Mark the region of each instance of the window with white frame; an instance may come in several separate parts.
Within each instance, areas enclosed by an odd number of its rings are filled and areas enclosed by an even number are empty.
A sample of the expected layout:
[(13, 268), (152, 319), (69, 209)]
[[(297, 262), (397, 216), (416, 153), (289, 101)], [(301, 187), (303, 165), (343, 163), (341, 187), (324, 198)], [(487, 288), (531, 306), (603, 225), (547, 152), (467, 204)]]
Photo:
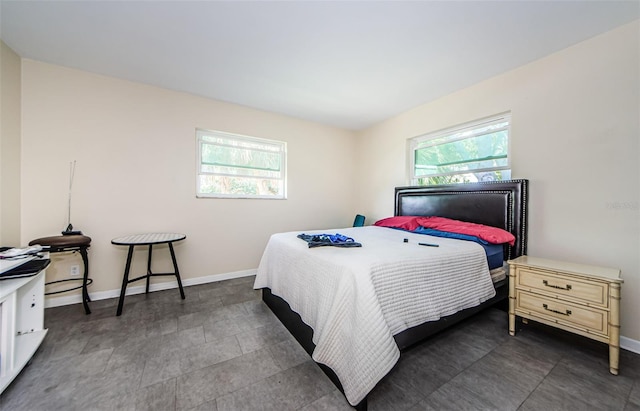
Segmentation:
[(236, 198), (255, 198), (286, 199), (286, 142), (263, 139), (216, 131), (196, 129), (197, 143), (197, 197)]
[(436, 132), (419, 136), (409, 140), (410, 173), (411, 185), (424, 185), (503, 180), (507, 180), (511, 178), (509, 151), (509, 137), (511, 116), (509, 112), (500, 115), (476, 121)]

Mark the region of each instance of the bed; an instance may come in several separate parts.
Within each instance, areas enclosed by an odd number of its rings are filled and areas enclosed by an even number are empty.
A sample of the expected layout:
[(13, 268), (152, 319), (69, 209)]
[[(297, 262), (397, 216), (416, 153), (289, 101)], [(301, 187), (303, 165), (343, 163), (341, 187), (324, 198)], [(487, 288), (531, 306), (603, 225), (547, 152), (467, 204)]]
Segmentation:
[[(292, 233), (278, 233), (271, 237), (260, 264), (254, 287), (262, 289), (263, 300), (357, 410), (366, 410), (368, 394), (380, 379), (392, 369), (402, 352), (439, 331), (507, 298), (508, 292), (507, 278), (494, 283), (485, 274), (472, 276), (470, 272), (482, 271), (488, 273), (484, 251), (476, 244), (464, 241), (433, 237), (387, 228), (369, 226), (321, 231), (326, 232), (338, 231), (363, 243), (361, 248), (344, 249), (333, 247), (310, 249)], [(394, 216), (437, 216), (500, 228), (512, 234), (516, 241), (503, 246), (504, 261), (526, 254), (528, 180), (512, 180), (500, 182), (395, 188)], [(436, 253), (445, 255), (446, 264), (429, 265), (426, 255)], [(442, 291), (411, 296), (418, 284), (425, 289)], [(465, 284), (464, 293), (455, 283), (459, 281), (476, 281)], [(432, 269), (444, 270), (429, 276), (431, 283), (423, 283)], [(416, 246), (421, 243), (437, 243), (440, 247)], [(433, 314), (429, 310), (435, 307), (438, 311)], [(361, 268), (368, 265), (369, 272)], [(449, 306), (455, 301), (458, 307)]]

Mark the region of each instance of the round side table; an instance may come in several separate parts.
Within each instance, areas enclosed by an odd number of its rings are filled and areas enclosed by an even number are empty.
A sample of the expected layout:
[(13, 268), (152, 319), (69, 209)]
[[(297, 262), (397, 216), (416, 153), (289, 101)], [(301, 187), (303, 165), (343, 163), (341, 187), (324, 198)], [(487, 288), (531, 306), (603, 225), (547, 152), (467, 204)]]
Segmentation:
[[(129, 247), (117, 311), (117, 316), (121, 316), (125, 296), (126, 288), (129, 283), (146, 278), (146, 289), (145, 293), (149, 293), (149, 281), (151, 276), (165, 276), (170, 275), (176, 277), (180, 292), (181, 298), (185, 300), (185, 296), (172, 243), (186, 239), (186, 235), (177, 233), (147, 233), (145, 234), (137, 234), (120, 237), (114, 239), (110, 242), (115, 245), (121, 245)], [(174, 272), (170, 273), (152, 273), (151, 269), (152, 251), (152, 246), (161, 244), (167, 244), (169, 248), (174, 268)], [(148, 245), (147, 274), (129, 280), (129, 274), (134, 248), (137, 246), (145, 246)]]

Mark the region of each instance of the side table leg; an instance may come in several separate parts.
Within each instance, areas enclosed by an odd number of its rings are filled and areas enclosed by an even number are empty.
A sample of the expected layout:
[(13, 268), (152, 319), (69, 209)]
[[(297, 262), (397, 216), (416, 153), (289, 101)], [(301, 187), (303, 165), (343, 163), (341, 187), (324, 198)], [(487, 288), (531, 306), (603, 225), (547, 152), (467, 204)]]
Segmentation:
[(152, 244), (149, 245), (148, 258), (147, 268), (146, 285), (145, 294), (149, 293), (150, 282), (150, 278), (152, 274), (151, 268), (152, 252)]
[(91, 311), (87, 302), (91, 301), (88, 293), (87, 286), (89, 271), (87, 248), (83, 247), (79, 250), (84, 264), (84, 271), (82, 289), (82, 296), (84, 309), (86, 314), (91, 314)]
[(176, 259), (173, 247), (171, 242), (168, 243), (173, 263), (176, 277), (178, 283), (181, 296), (182, 299), (185, 299), (185, 296), (180, 276)]
[(123, 279), (120, 296), (116, 315), (119, 316), (121, 315), (125, 296), (125, 293), (128, 282), (130, 268), (133, 252), (134, 246), (130, 244), (129, 249)]

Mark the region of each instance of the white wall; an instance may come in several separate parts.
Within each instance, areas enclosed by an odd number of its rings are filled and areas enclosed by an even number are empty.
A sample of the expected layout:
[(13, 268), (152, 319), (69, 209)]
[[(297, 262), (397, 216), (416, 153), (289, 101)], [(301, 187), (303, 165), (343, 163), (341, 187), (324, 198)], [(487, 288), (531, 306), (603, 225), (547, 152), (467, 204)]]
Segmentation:
[(408, 184), (406, 142), (408, 138), (507, 111), (512, 111), (511, 149), (513, 178), (528, 178), (530, 183), (528, 255), (539, 256), (621, 268), (624, 282), (622, 290), (622, 335), (640, 341), (640, 299), (635, 298), (640, 292), (640, 170), (639, 166), (640, 106), (640, 27), (637, 21), (522, 67), (404, 113), (358, 134), (358, 202), (361, 211), (374, 219), (391, 215), (393, 211), (393, 187)]
[[(355, 211), (352, 198), (355, 140), (351, 132), (150, 86), (115, 79), (25, 59), (23, 63), (22, 190), (22, 243), (38, 237), (60, 234), (67, 224), (67, 193), (70, 161), (77, 160), (72, 202), (72, 224), (93, 239), (89, 254), (91, 274), (94, 280), (89, 292), (120, 289), (127, 248), (110, 245), (111, 238), (133, 233), (163, 231), (186, 233), (187, 239), (175, 246), (183, 280), (256, 268), (270, 234), (275, 232), (351, 225)], [(196, 150), (195, 131), (197, 127), (285, 141), (288, 145), (288, 200), (195, 199)], [(63, 260), (56, 259), (47, 273), (48, 280), (68, 275), (69, 265), (80, 261), (76, 255)], [(170, 259), (166, 251), (154, 251), (154, 271), (159, 272), (170, 268)], [(141, 250), (133, 257), (137, 276), (145, 273), (146, 251)]]
[(0, 39), (0, 161), (0, 246), (20, 246), (20, 145), (21, 123), (21, 61), (19, 56), (4, 43)]

